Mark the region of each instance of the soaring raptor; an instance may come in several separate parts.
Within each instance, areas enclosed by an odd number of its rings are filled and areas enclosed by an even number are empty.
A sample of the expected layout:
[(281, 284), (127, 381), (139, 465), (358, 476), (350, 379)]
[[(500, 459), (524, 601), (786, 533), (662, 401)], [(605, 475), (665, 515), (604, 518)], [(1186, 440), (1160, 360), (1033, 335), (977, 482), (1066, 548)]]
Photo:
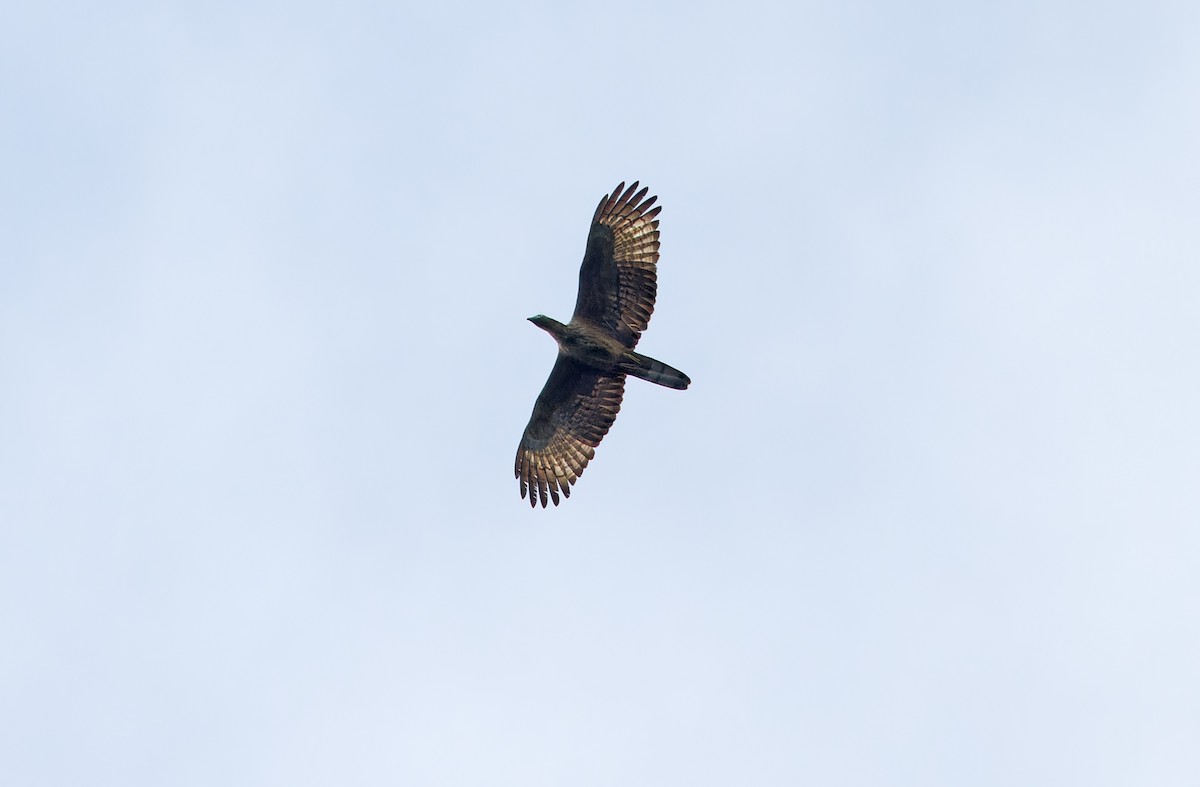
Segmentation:
[(553, 336), (560, 350), (550, 376), (538, 397), (516, 454), (515, 471), (523, 499), (528, 494), (532, 506), (560, 503), (559, 491), (566, 497), (594, 454), (594, 450), (611, 426), (622, 403), (626, 374), (671, 388), (687, 389), (691, 379), (677, 369), (633, 351), (653, 312), (656, 294), (656, 266), (659, 256), (659, 207), (653, 207), (656, 197), (643, 200), (648, 190), (635, 182), (626, 190), (623, 182), (601, 200), (593, 216), (579, 278), (579, 288), (574, 314), (567, 325), (540, 314), (529, 320)]

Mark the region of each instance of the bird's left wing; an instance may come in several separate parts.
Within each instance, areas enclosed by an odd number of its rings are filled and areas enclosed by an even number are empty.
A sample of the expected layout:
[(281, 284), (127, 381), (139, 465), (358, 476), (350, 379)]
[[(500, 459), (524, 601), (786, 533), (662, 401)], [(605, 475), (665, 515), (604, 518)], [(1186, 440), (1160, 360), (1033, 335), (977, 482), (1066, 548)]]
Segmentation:
[(660, 246), (657, 216), (662, 206), (653, 207), (656, 197), (643, 200), (648, 190), (635, 182), (625, 190), (623, 182), (610, 194), (602, 198), (595, 211), (579, 276), (579, 290), (573, 319), (582, 319), (604, 328), (629, 348), (633, 348), (647, 326), (655, 304), (657, 283), (656, 270)]
[(515, 462), (515, 476), (519, 480), (522, 499), (528, 494), (532, 507), (539, 502), (545, 508), (551, 499), (556, 506), (560, 501), (559, 492), (569, 497), (570, 489), (594, 455), (594, 450), (611, 426), (620, 408), (626, 376), (601, 374), (560, 354), (544, 387), (538, 397), (530, 420), (521, 439)]

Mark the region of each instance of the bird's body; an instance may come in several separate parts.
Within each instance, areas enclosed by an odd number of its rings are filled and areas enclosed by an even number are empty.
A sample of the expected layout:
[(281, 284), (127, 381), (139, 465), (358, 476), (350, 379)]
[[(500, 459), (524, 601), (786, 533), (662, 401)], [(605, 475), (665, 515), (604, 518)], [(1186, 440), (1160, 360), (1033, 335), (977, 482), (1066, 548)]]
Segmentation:
[(585, 366), (603, 372), (616, 373), (617, 365), (626, 351), (625, 346), (596, 326), (583, 321), (573, 320), (565, 325), (543, 315), (539, 315), (529, 320), (553, 336), (559, 345), (560, 352)]
[(687, 389), (691, 379), (678, 370), (633, 350), (653, 311), (656, 292), (659, 236), (655, 196), (643, 202), (647, 189), (638, 190), (636, 182), (625, 191), (623, 183), (602, 199), (594, 214), (581, 271), (575, 313), (567, 325), (541, 314), (529, 319), (552, 335), (558, 344), (559, 357), (539, 397), (518, 449), (515, 470), (524, 498), (528, 493), (532, 505), (559, 503), (559, 490), (566, 497), (614, 420), (621, 404), (626, 374), (672, 388)]
[(608, 374), (629, 374), (667, 387), (686, 389), (691, 380), (682, 373), (656, 360), (635, 352), (607, 334), (604, 330), (586, 321), (575, 320), (565, 325), (543, 315), (529, 319), (556, 338), (561, 353), (572, 360), (589, 369)]

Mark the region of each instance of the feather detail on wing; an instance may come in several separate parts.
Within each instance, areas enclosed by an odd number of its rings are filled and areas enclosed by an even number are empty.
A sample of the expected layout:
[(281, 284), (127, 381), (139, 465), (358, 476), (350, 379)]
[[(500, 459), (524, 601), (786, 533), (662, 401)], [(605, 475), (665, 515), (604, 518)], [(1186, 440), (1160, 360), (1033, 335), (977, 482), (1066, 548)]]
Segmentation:
[(648, 190), (635, 181), (627, 190), (622, 182), (600, 201), (594, 215), (580, 272), (579, 291), (573, 319), (583, 319), (608, 329), (629, 348), (633, 348), (647, 326), (654, 308), (657, 287), (656, 270), (660, 246), (657, 216), (662, 206), (652, 207), (658, 197), (651, 196), (643, 201)]
[(532, 507), (540, 503), (545, 508), (550, 500), (559, 505), (559, 494), (569, 497), (571, 484), (575, 483), (594, 454), (594, 450), (611, 426), (621, 406), (626, 376), (602, 374), (560, 355), (537, 401), (518, 448), (515, 465), (515, 476), (520, 482), (522, 499), (528, 494)]

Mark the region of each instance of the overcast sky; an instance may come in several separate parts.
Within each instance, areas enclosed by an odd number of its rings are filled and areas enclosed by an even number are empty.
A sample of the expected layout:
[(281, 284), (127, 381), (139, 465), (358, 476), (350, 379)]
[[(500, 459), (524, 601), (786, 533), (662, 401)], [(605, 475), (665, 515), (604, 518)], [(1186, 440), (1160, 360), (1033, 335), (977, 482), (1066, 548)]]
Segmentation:
[[(1200, 7), (1191, 2), (813, 2), (772, 4), (23, 3), (0, 15), (0, 784), (33, 785), (547, 785), (1194, 785), (1200, 782), (1200, 316)], [(567, 502), (531, 512), (511, 474), (517, 442), (556, 353), (552, 340), (524, 319), (539, 312), (567, 320), (594, 204), (621, 179), (646, 183), (663, 205), (658, 308), (639, 348), (692, 376), (686, 393), (630, 380), (622, 414)]]

